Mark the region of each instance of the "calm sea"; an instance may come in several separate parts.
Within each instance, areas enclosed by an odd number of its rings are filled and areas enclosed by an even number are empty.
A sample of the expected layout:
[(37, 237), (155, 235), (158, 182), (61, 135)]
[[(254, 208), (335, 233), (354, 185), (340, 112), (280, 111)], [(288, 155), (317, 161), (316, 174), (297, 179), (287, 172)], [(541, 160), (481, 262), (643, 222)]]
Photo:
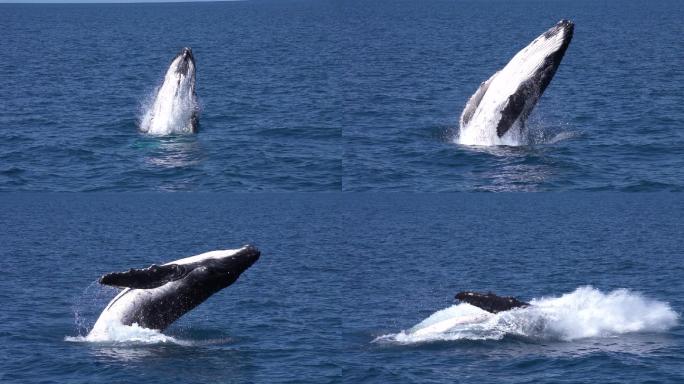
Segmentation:
[[(684, 3), (678, 0), (601, 2), (582, 0), (570, 2), (533, 0), (441, 1), (255, 1), (216, 3), (105, 5), (0, 5), (0, 27), (3, 31), (0, 106), (0, 190), (65, 191), (146, 191), (169, 190), (214, 191), (305, 191), (338, 190), (465, 191), (611, 190), (628, 191), (679, 190), (684, 189), (684, 78), (682, 46)], [(555, 77), (530, 120), (534, 145), (510, 148), (476, 149), (453, 144), (458, 118), (468, 98), (486, 78), (503, 66), (516, 52), (563, 17), (576, 22), (575, 36)], [(197, 62), (197, 90), (202, 107), (200, 135), (157, 138), (138, 133), (138, 120), (172, 58), (184, 46), (192, 46)]]
[[(684, 308), (682, 198), (662, 194), (506, 195), (372, 194), (322, 194), (12, 194), (0, 199), (0, 303), (0, 382), (84, 383), (145, 382), (149, 383), (268, 382), (361, 383), (455, 382), (510, 383), (567, 382), (682, 382), (684, 375), (684, 332), (678, 317)], [(167, 342), (142, 339), (102, 343), (79, 342), (116, 290), (100, 288), (95, 280), (104, 273), (146, 266), (214, 249), (233, 248), (249, 242), (262, 249), (262, 258), (231, 285), (166, 329)], [(426, 327), (431, 323), (462, 319), (463, 306), (454, 306), (453, 294), (465, 289), (494, 291), (534, 302), (536, 307), (445, 330)]]
[[(597, 382), (684, 382), (684, 280), (684, 202), (677, 194), (614, 193), (626, 191), (684, 191), (684, 52), (682, 48), (684, 1), (466, 0), (447, 1), (267, 0), (216, 3), (16, 5), (0, 3), (0, 192), (0, 213), (0, 383), (208, 383), (219, 382), (300, 383), (479, 382), (484, 383)], [(83, 339), (116, 290), (99, 286), (98, 276), (247, 243), (260, 247), (263, 257), (233, 284), (156, 336), (124, 334), (108, 342), (88, 342)], [(455, 144), (459, 114), (472, 93), (519, 50), (563, 17), (577, 23), (573, 40), (556, 75), (530, 119), (531, 144), (517, 147), (475, 148)], [(173, 57), (183, 46), (192, 46), (197, 66), (197, 93), (201, 103), (200, 131), (197, 135), (154, 137), (140, 133), (138, 123)], [(492, 291), (530, 302), (533, 306), (495, 315), (453, 301), (460, 290)], [(609, 191), (579, 194), (434, 194), (445, 191)], [(167, 195), (158, 191), (192, 191)]]

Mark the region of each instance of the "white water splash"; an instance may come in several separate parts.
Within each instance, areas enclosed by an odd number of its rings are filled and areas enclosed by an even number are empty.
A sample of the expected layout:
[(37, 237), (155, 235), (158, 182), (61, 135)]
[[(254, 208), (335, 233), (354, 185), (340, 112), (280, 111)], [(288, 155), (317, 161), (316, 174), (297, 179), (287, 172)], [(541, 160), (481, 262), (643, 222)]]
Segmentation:
[(516, 123), (501, 137), (498, 136), (495, 128), (498, 121), (493, 115), (487, 122), (479, 125), (472, 123), (465, 126), (461, 125), (459, 129), (459, 134), (454, 139), (455, 143), (468, 146), (516, 146), (529, 145), (526, 129), (522, 127), (520, 123)]
[(73, 342), (86, 342), (110, 344), (145, 344), (172, 343), (184, 345), (184, 342), (173, 337), (167, 336), (157, 330), (142, 327), (135, 323), (129, 326), (121, 324), (118, 319), (114, 318), (103, 319), (96, 328), (90, 318), (96, 307), (105, 307), (110, 300), (113, 292), (121, 293), (118, 289), (101, 285), (96, 280), (86, 288), (74, 307), (75, 323), (78, 329), (79, 336), (66, 336), (64, 341)]
[(186, 345), (186, 342), (164, 334), (158, 330), (150, 329), (142, 327), (135, 323), (131, 325), (124, 325), (116, 321), (112, 321), (104, 326), (92, 331), (85, 336), (79, 336), (73, 337), (69, 336), (65, 337), (65, 341), (76, 342), (111, 343), (120, 344), (118, 343), (133, 344), (149, 344), (170, 343), (182, 345)]
[[(580, 131), (574, 130), (566, 125), (550, 123), (537, 113), (533, 113), (528, 120), (523, 128), (517, 126), (508, 131), (501, 139), (494, 132), (486, 138), (466, 138), (462, 130), (458, 130), (450, 140), (455, 144), (463, 145), (477, 151), (483, 151), (495, 154), (500, 153), (501, 148), (512, 147), (519, 147), (543, 145), (552, 145), (560, 142), (577, 138), (583, 136)], [(505, 150), (501, 153), (507, 153)]]
[[(140, 131), (153, 135), (185, 134), (194, 132), (199, 111), (199, 106), (195, 93), (195, 66), (193, 61), (185, 59), (182, 54), (174, 59), (166, 73), (163, 83), (155, 92), (145, 107), (140, 123)], [(183, 65), (183, 60), (186, 60), (188, 68), (186, 74), (178, 70), (179, 66)]]
[(452, 340), (501, 340), (506, 334), (535, 339), (567, 341), (593, 337), (608, 337), (635, 332), (663, 332), (677, 325), (679, 315), (666, 303), (646, 298), (640, 294), (626, 289), (619, 289), (606, 294), (588, 285), (556, 298), (544, 298), (532, 300), (530, 307), (514, 309), (496, 314), (489, 313), (469, 304), (460, 304), (438, 311), (410, 329), (394, 334), (379, 336), (374, 342), (408, 344)]

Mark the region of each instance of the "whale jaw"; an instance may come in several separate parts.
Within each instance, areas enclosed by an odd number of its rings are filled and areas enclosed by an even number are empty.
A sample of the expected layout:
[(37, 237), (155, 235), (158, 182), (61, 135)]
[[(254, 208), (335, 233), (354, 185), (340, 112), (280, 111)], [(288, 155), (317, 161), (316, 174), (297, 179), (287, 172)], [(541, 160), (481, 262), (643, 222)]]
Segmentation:
[(562, 20), (534, 40), (511, 59), (505, 67), (486, 80), (470, 98), (461, 114), (460, 121), (459, 143), (467, 145), (520, 145), (526, 121), (553, 77), (571, 41), (574, 30), (574, 24), (566, 20)]

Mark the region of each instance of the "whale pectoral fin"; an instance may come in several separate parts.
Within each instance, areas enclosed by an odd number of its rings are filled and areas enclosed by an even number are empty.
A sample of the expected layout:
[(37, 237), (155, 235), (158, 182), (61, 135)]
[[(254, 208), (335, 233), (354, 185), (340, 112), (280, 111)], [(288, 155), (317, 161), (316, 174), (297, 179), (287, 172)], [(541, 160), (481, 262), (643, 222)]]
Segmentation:
[[(501, 118), (497, 126), (497, 133), (498, 137), (502, 137), (513, 125), (523, 112), (525, 108), (528, 97), (527, 84), (523, 83), (516, 92), (509, 96), (508, 101), (506, 105), (501, 112)], [(524, 120), (520, 122), (524, 124)]]
[(99, 279), (100, 284), (121, 287), (137, 289), (149, 289), (158, 287), (175, 280), (182, 278), (189, 273), (189, 269), (181, 265), (173, 264), (167, 265), (153, 265), (147, 268), (141, 269), (131, 269), (125, 272), (117, 272), (106, 274)]
[(458, 300), (480, 308), (491, 313), (497, 313), (509, 310), (515, 308), (525, 307), (530, 306), (530, 304), (519, 300), (513, 297), (504, 297), (498, 296), (490, 292), (488, 293), (481, 293), (469, 291), (458, 292), (455, 298)]
[(460, 126), (463, 127), (468, 123), (473, 116), (476, 110), (489, 87), (489, 86), (493, 80), (500, 71), (496, 71), (489, 79), (482, 83), (475, 93), (472, 95), (466, 104), (466, 106), (463, 111), (460, 118)]

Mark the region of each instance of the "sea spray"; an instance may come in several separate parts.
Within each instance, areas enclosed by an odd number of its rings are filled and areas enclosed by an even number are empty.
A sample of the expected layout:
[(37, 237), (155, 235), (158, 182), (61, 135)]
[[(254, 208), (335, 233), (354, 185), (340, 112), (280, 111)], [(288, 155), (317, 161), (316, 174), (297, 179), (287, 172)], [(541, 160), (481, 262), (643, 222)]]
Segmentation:
[(667, 303), (647, 298), (639, 293), (626, 289), (619, 289), (606, 294), (590, 286), (584, 286), (559, 297), (541, 298), (530, 301), (531, 306), (493, 314), (467, 304), (458, 304), (436, 312), (412, 328), (395, 334), (389, 334), (376, 338), (373, 342), (385, 342), (405, 344), (450, 340), (499, 340), (508, 334), (531, 339), (571, 341), (577, 339), (593, 337), (609, 337), (634, 332), (662, 332), (676, 326), (679, 316)]
[(160, 331), (142, 327), (135, 323), (131, 325), (124, 325), (117, 322), (113, 321), (98, 332), (90, 332), (87, 336), (65, 337), (65, 341), (80, 342), (111, 343), (142, 344), (147, 344), (170, 343), (184, 345), (185, 343), (173, 337), (165, 335)]
[(64, 340), (72, 342), (122, 343), (151, 344), (169, 342), (179, 344), (184, 344), (175, 338), (165, 335), (159, 331), (142, 327), (137, 324), (126, 325), (113, 321), (109, 323), (97, 332), (93, 332), (94, 318), (109, 301), (114, 294), (118, 293), (119, 289), (101, 285), (97, 281), (93, 281), (76, 300), (73, 309), (75, 322), (78, 332), (78, 336), (66, 336)]

